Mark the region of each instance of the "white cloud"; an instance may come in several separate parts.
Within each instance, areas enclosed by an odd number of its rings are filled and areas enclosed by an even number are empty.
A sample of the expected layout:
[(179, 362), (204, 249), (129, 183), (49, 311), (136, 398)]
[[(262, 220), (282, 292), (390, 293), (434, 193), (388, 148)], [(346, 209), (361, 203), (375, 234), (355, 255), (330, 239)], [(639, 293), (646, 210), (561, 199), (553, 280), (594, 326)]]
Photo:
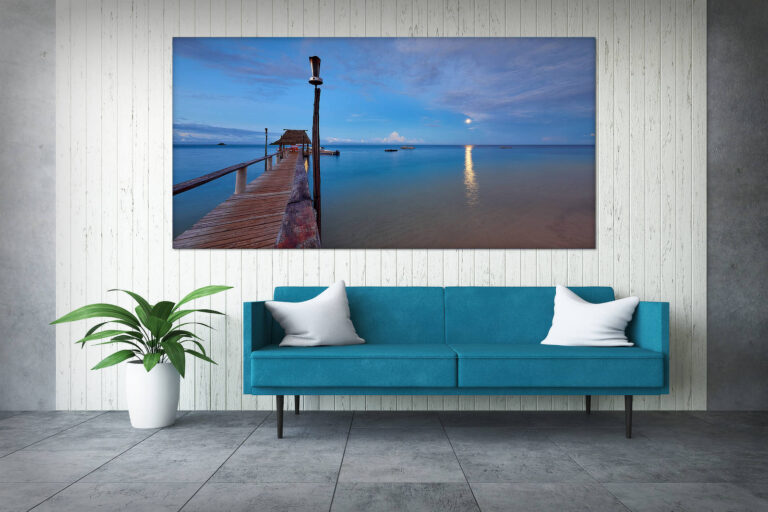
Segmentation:
[(406, 141), (405, 137), (400, 135), (397, 131), (393, 131), (386, 137), (382, 139), (381, 138), (382, 142), (389, 143), (401, 143)]
[(338, 144), (354, 143), (365, 144), (391, 144), (414, 143), (422, 143), (423, 139), (410, 139), (401, 135), (396, 131), (394, 131), (385, 137), (366, 139), (363, 138), (359, 139), (346, 138), (342, 137), (327, 137), (323, 139), (327, 144)]
[(327, 137), (326, 139), (325, 137), (325, 142), (330, 144), (335, 143), (354, 143), (363, 142), (363, 140), (357, 140), (349, 138)]
[(421, 139), (411, 139), (399, 134), (397, 131), (392, 131), (388, 136), (381, 138), (374, 138), (369, 141), (375, 143), (391, 144), (396, 143), (420, 143), (424, 141)]

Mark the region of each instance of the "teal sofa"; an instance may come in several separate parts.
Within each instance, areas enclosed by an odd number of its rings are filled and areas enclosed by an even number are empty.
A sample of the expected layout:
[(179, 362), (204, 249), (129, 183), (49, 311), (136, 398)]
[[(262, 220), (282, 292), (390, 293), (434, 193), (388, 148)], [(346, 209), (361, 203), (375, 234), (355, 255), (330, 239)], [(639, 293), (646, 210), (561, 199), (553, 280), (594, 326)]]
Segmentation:
[[(284, 395), (584, 395), (588, 414), (591, 395), (625, 395), (626, 437), (631, 437), (632, 396), (669, 393), (669, 303), (641, 301), (626, 332), (634, 347), (572, 347), (541, 345), (552, 323), (555, 287), (347, 287), (351, 317), (359, 335), (367, 341), (364, 345), (309, 347), (278, 347), (284, 332), (261, 302), (244, 302), (244, 330), (243, 375), (245, 394), (277, 396), (277, 437), (282, 437)], [(323, 287), (276, 287), (274, 300), (297, 302), (307, 300), (324, 291)], [(611, 287), (578, 287), (570, 289), (587, 301), (597, 303), (615, 299)]]

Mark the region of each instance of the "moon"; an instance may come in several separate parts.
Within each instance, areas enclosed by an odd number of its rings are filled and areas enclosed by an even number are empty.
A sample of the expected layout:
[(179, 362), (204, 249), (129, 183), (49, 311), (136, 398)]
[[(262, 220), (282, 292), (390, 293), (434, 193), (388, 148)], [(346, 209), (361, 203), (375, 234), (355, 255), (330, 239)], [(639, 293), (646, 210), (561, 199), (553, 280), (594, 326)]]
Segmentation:
[(472, 122), (473, 121), (469, 118), (466, 118), (464, 122), (466, 123), (464, 124), (471, 124)]

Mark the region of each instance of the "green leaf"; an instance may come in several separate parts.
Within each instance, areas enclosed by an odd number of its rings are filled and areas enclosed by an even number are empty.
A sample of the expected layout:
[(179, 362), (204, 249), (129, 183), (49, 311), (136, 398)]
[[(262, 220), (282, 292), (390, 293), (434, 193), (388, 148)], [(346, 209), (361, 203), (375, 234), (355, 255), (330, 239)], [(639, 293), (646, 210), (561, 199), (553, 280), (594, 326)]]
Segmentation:
[(178, 343), (174, 341), (163, 341), (161, 344), (170, 361), (182, 377), (184, 377), (185, 371), (185, 356), (183, 347)]
[(136, 336), (138, 333), (128, 332), (129, 333), (122, 334), (113, 338), (113, 340), (124, 341), (134, 341), (138, 344), (145, 348), (147, 347), (147, 343), (145, 342), (144, 337), (140, 335)]
[(143, 322), (151, 334), (156, 338), (161, 338), (167, 333), (168, 333), (173, 326), (173, 323), (166, 320), (167, 319), (156, 317), (151, 315)]
[(123, 330), (106, 330), (96, 333), (90, 334), (79, 340), (74, 343), (79, 343), (84, 346), (87, 341), (101, 339), (118, 335), (128, 332)]
[(132, 291), (121, 289), (111, 289), (107, 291), (120, 291), (125, 293), (132, 297), (136, 301), (140, 308), (144, 310), (148, 314), (151, 312), (152, 308), (148, 301), (141, 296)]
[(180, 301), (176, 305), (173, 309), (175, 312), (181, 305), (193, 300), (212, 295), (233, 288), (229, 286), (211, 285), (209, 286), (202, 287), (191, 292), (187, 295)]
[(91, 369), (93, 370), (100, 369), (114, 365), (131, 358), (135, 356), (134, 351), (125, 349), (127, 350), (121, 350), (112, 354), (104, 359)]
[(111, 320), (111, 323), (114, 323), (126, 326), (127, 327), (129, 327), (133, 330), (130, 332), (138, 332), (134, 330), (140, 329), (140, 324), (136, 318), (135, 317), (133, 322), (128, 322), (121, 320), (117, 319)]
[(106, 322), (102, 322), (95, 325), (89, 329), (86, 333), (86, 337), (91, 335), (92, 334), (101, 327), (112, 322), (108, 321)]
[(211, 330), (215, 330), (213, 327), (207, 324), (200, 322), (183, 322), (185, 323), (181, 323), (176, 326), (177, 329), (183, 326), (188, 325), (198, 325), (204, 327), (205, 327)]
[(151, 315), (162, 319), (167, 320), (170, 315), (173, 311), (175, 304), (169, 301), (160, 301), (152, 308)]
[(168, 319), (170, 322), (174, 322), (183, 317), (189, 314), (198, 312), (203, 313), (223, 315), (223, 313), (214, 310), (206, 309), (196, 309), (192, 310), (180, 310), (173, 313)]
[(162, 327), (157, 333), (157, 338), (159, 339), (163, 337), (171, 330), (173, 326), (172, 322), (165, 321), (162, 326)]
[(143, 360), (143, 364), (147, 372), (151, 371), (154, 366), (159, 362), (163, 354), (159, 353), (152, 353), (145, 355)]
[(140, 353), (144, 351), (144, 349), (132, 341), (130, 341), (130, 338), (126, 339), (116, 339), (119, 337), (116, 337), (108, 341), (97, 343), (94, 345), (105, 345), (119, 343), (123, 343), (128, 344), (136, 348)]
[(163, 342), (167, 341), (172, 342), (181, 343), (183, 338), (186, 337), (182, 334), (175, 334), (173, 335), (164, 337)]
[(116, 341), (128, 343), (138, 347), (141, 352), (148, 352), (148, 347), (143, 338), (139, 339), (128, 334), (122, 334), (124, 335), (115, 336), (111, 341)]
[(143, 344), (145, 343), (144, 335), (142, 332), (136, 331), (126, 331), (125, 334), (127, 336), (137, 340), (138, 341)]
[(185, 352), (195, 357), (197, 357), (208, 362), (213, 364), (217, 364), (217, 363), (208, 357), (196, 351), (190, 349), (186, 349)]
[(53, 324), (71, 322), (86, 319), (99, 317), (114, 318), (123, 322), (137, 329), (139, 328), (139, 320), (127, 310), (121, 307), (110, 304), (100, 303), (95, 304), (86, 305), (71, 312), (50, 323)]
[(149, 313), (140, 306), (136, 306), (135, 311), (138, 318), (141, 323), (141, 324), (146, 326), (148, 321), (149, 315)]
[(174, 329), (174, 330), (167, 333), (165, 338), (166, 340), (172, 337), (178, 336), (179, 335), (183, 337), (188, 337), (192, 338), (203, 339), (193, 333), (187, 330)]
[(199, 348), (203, 355), (207, 354), (206, 353), (204, 346), (199, 342), (193, 339), (186, 339), (180, 342), (181, 343), (190, 342), (194, 344)]

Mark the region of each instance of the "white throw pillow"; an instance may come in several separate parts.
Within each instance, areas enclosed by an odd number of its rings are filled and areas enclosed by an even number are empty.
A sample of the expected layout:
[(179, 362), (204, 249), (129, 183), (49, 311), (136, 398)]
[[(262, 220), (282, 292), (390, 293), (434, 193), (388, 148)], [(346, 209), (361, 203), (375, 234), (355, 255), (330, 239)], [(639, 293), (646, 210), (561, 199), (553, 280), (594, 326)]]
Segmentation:
[(366, 343), (357, 334), (350, 317), (350, 313), (344, 281), (338, 281), (314, 298), (303, 302), (290, 302), (268, 301), (264, 304), (275, 319), (283, 328), (286, 334), (279, 346), (300, 346), (305, 347), (327, 345), (349, 345)]
[(566, 287), (557, 285), (554, 303), (554, 315), (552, 325), (547, 336), (541, 343), (549, 345), (611, 347), (616, 346), (634, 346), (627, 339), (625, 332), (626, 327), (632, 317), (639, 302), (638, 297), (629, 297), (605, 303), (595, 304), (587, 302)]

